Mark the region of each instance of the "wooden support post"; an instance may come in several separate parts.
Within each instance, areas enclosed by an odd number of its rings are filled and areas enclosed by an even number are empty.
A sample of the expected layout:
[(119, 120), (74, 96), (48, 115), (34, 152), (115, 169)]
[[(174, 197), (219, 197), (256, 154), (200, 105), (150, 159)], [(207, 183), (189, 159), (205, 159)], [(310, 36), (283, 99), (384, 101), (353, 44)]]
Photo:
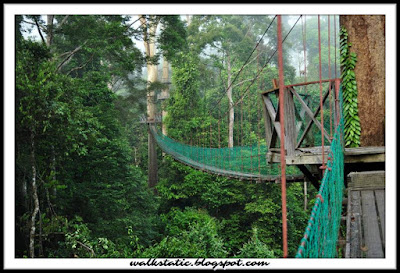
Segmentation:
[(273, 126), (277, 133), (279, 138), (281, 137), (281, 125), (277, 120), (276, 122), (277, 116), (277, 114), (271, 100), (268, 96), (263, 96), (263, 100), (266, 107), (266, 109), (268, 113)]
[(295, 154), (296, 140), (296, 135), (295, 114), (295, 110), (293, 98), (293, 94), (286, 88), (284, 90), (285, 94), (284, 101), (284, 107), (285, 107), (284, 111), (285, 123), (284, 121), (285, 127), (285, 149), (288, 156), (291, 156)]
[(278, 84), (277, 79), (272, 79), (273, 88), (276, 89), (278, 88)]
[(305, 180), (304, 185), (304, 211), (308, 210), (307, 209), (307, 202), (308, 204), (307, 195), (307, 183)]
[(296, 165), (299, 169), (317, 190), (319, 190), (320, 185), (318, 180), (305, 165)]
[(274, 131), (272, 121), (267, 109), (265, 106), (264, 97), (265, 96), (261, 94), (260, 99), (261, 97), (263, 108), (263, 114), (264, 120), (265, 134), (266, 144), (268, 151), (271, 146), (272, 139), (273, 137), (273, 133)]

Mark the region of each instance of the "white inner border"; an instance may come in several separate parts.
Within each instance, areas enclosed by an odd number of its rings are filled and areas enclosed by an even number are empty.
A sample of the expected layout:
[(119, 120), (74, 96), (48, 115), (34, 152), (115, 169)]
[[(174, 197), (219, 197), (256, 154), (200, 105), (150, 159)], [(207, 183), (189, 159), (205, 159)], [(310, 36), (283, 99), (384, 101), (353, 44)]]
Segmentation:
[[(3, 181), (4, 195), (4, 230), (3, 237), (4, 269), (38, 269), (42, 268), (67, 269), (89, 269), (93, 268), (106, 269), (134, 269), (128, 265), (132, 259), (15, 259), (14, 242), (14, 142), (14, 108), (15, 70), (14, 16), (20, 14), (168, 14), (267, 14), (303, 14), (307, 15), (348, 14), (355, 14), (386, 15), (386, 148), (386, 193), (386, 259), (268, 259), (269, 265), (264, 269), (325, 269), (364, 268), (368, 269), (387, 268), (396, 268), (396, 171), (396, 61), (396, 25), (397, 19), (396, 4), (155, 4), (151, 5), (141, 4), (3, 4), (4, 52), (4, 75), (4, 140), (3, 147), (4, 177)], [(227, 259), (206, 259), (212, 261), (223, 261)], [(211, 267), (199, 267), (199, 269), (211, 269)], [(185, 259), (190, 262), (196, 259)], [(175, 269), (183, 269), (182, 266)]]

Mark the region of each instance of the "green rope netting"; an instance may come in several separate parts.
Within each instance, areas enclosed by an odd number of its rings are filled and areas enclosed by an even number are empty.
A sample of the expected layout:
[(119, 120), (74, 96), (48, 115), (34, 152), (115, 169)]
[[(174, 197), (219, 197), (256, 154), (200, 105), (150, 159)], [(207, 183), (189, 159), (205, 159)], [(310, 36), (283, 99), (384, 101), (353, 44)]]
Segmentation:
[[(268, 180), (280, 174), (280, 168), (275, 164), (267, 164), (266, 159), (267, 149), (265, 144), (255, 144), (251, 146), (240, 146), (229, 148), (211, 148), (194, 146), (181, 143), (162, 134), (162, 132), (152, 125), (150, 125), (150, 130), (160, 148), (166, 153), (170, 155), (176, 160), (182, 163), (203, 171), (239, 179), (258, 180)], [(286, 173), (293, 174), (301, 174), (296, 168), (288, 167)]]
[(342, 200), (344, 185), (344, 143), (343, 130), (342, 101), (342, 95), (340, 91), (340, 121), (336, 129), (328, 158), (327, 167), (324, 174), (319, 191), (304, 234), (297, 252), (295, 258), (332, 258), (337, 257), (337, 242), (341, 218)]

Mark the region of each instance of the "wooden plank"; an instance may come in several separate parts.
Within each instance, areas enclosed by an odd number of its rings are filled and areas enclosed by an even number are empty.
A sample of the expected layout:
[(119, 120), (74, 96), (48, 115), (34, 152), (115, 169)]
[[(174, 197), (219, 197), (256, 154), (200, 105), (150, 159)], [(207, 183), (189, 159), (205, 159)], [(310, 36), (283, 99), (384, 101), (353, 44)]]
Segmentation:
[(260, 93), (262, 95), (266, 95), (270, 93), (274, 93), (279, 91), (279, 88), (275, 88), (271, 89), (264, 91)]
[(269, 143), (268, 150), (271, 149), (271, 148), (276, 146), (277, 139), (277, 135), (276, 130), (273, 130), (272, 132), (272, 136), (270, 141)]
[(348, 174), (348, 178), (350, 178), (348, 186), (354, 189), (354, 188), (365, 189), (384, 188), (385, 186), (385, 171), (365, 171), (361, 172), (352, 172)]
[(362, 222), (363, 220), (363, 231), (365, 243), (367, 258), (383, 258), (384, 256), (382, 246), (382, 244), (378, 222), (378, 218), (376, 210), (374, 192), (371, 190), (362, 190), (361, 194), (363, 217)]
[[(296, 150), (300, 151), (305, 154), (322, 154), (322, 146), (314, 146), (316, 147), (311, 147), (299, 148)], [(330, 151), (330, 146), (324, 146), (324, 151), (325, 153), (329, 153)]]
[[(279, 96), (277, 96), (277, 102), (276, 113), (274, 121), (275, 121), (279, 122), (280, 120), (280, 107), (279, 100)], [(272, 101), (271, 99), (271, 103), (272, 105)]]
[[(277, 133), (279, 133), (279, 138), (280, 136), (280, 127), (279, 123), (275, 124), (274, 120), (276, 115), (274, 107), (272, 103), (272, 102), (268, 96), (261, 95), (262, 100), (265, 107), (263, 107), (264, 120), (266, 128), (271, 128), (271, 131), (267, 131), (269, 129), (266, 129), (266, 139), (266, 143), (268, 150), (272, 147), (275, 147), (277, 138)], [(268, 122), (270, 122), (270, 125), (268, 125)], [(270, 137), (268, 134), (271, 133)], [(275, 129), (278, 128), (279, 130)]]
[(277, 115), (276, 113), (273, 105), (272, 102), (268, 96), (263, 96), (263, 100), (267, 110), (271, 119), (277, 134), (280, 139), (280, 123), (276, 121), (275, 120)]
[(322, 82), (322, 83), (329, 82), (330, 82), (331, 85), (336, 79), (327, 79), (320, 81), (316, 81), (306, 82), (298, 83), (284, 86), (286, 87), (303, 86), (307, 85), (316, 84)]
[(351, 246), (351, 239), (350, 241), (351, 230), (350, 225), (351, 227), (352, 213), (351, 195), (351, 191), (349, 191), (348, 194), (347, 210), (346, 219), (346, 241), (345, 254), (345, 258), (351, 258), (350, 252)]
[[(286, 159), (286, 164), (289, 165), (321, 165), (322, 163), (322, 154), (307, 154), (303, 153), (297, 154), (296, 150), (296, 154), (292, 156), (287, 156)], [(274, 152), (270, 150), (269, 149), (268, 156), (268, 162), (279, 163), (280, 161), (280, 152)], [(325, 158), (327, 158), (328, 154), (329, 153), (325, 153)]]
[(349, 148), (345, 148), (345, 155), (355, 155), (374, 154), (380, 154), (385, 153), (385, 146), (373, 146), (369, 147), (363, 147)]
[(284, 103), (285, 125), (285, 147), (288, 156), (293, 155), (294, 155), (295, 151), (296, 143), (296, 136), (295, 115), (295, 109), (294, 105), (293, 94), (285, 89)]
[(349, 226), (350, 224), (350, 233), (349, 237), (350, 247), (350, 258), (362, 258), (361, 247), (363, 243), (362, 228), (361, 221), (362, 221), (361, 198), (360, 191), (352, 191), (352, 189), (349, 193), (350, 198), (349, 201), (351, 204), (352, 212), (351, 210), (350, 220)]
[(344, 162), (347, 163), (368, 163), (381, 162), (385, 162), (385, 154), (374, 154), (356, 155), (347, 155), (345, 154)]
[[(287, 156), (286, 159), (286, 164), (291, 165), (321, 165), (322, 163), (322, 155), (321, 153), (319, 154), (297, 154), (293, 156)], [(324, 155), (325, 161), (326, 164), (326, 159), (328, 155), (328, 153), (325, 153)]]
[(275, 89), (279, 89), (278, 82), (278, 80), (274, 78), (275, 79), (272, 79), (273, 88)]
[[(322, 155), (320, 147), (310, 147), (306, 148), (299, 148), (295, 150), (295, 154), (286, 159), (287, 164), (295, 164), (293, 165), (301, 164), (305, 165), (310, 164), (322, 164)], [(366, 155), (355, 156), (351, 156), (345, 155), (344, 158), (344, 163), (368, 163), (385, 162), (385, 154), (364, 154)], [(274, 149), (272, 146), (267, 150), (271, 151), (271, 158), (272, 162), (276, 162), (280, 162), (279, 157), (279, 150)], [(325, 151), (325, 161), (329, 152)], [(276, 161), (273, 158), (278, 157)]]
[(381, 237), (382, 241), (383, 249), (385, 249), (385, 190), (374, 190), (377, 208), (379, 221), (381, 229)]
[[(273, 139), (274, 127), (273, 129), (272, 121), (267, 111), (266, 107), (261, 107), (263, 108), (263, 112), (265, 131), (266, 143), (267, 149), (269, 149), (272, 143)], [(263, 101), (263, 96), (261, 96), (261, 100)], [(264, 104), (264, 102), (261, 103)]]

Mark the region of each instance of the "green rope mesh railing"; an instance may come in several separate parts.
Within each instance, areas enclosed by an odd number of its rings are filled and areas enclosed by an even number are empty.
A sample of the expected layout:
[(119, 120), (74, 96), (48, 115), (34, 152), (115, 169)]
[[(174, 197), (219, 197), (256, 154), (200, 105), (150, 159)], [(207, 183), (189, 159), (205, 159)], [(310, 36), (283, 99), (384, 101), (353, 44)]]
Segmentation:
[[(273, 180), (280, 174), (280, 170), (276, 164), (266, 164), (266, 158), (267, 148), (265, 144), (255, 144), (251, 146), (239, 146), (231, 148), (208, 148), (189, 145), (178, 142), (162, 134), (162, 132), (152, 125), (150, 125), (150, 130), (160, 148), (166, 153), (170, 155), (176, 160), (184, 164), (206, 172), (240, 179), (257, 180)], [(298, 175), (302, 174), (295, 168), (288, 168), (288, 174)]]
[(342, 95), (340, 90), (339, 100), (340, 104), (339, 112), (341, 117), (336, 129), (329, 153), (327, 165), (316, 200), (303, 237), (295, 257), (298, 258), (333, 258), (337, 256), (337, 242), (340, 225), (341, 216), (342, 200), (344, 185), (344, 151), (343, 128), (342, 101)]

